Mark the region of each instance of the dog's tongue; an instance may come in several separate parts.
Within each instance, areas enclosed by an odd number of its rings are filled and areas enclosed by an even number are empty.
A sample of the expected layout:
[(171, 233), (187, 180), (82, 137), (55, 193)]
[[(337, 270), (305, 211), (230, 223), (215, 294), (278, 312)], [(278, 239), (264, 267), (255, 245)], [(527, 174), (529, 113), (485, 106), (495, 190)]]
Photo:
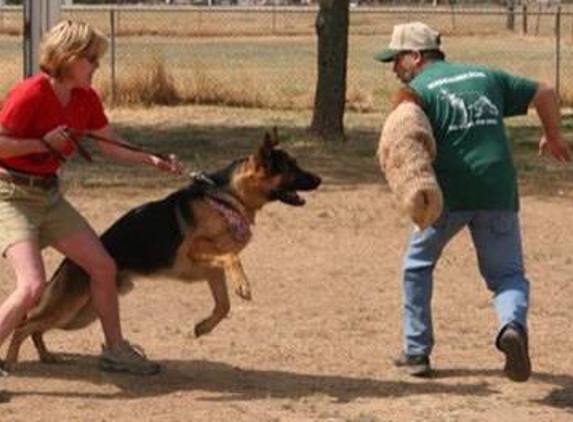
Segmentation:
[(294, 192), (290, 193), (289, 192), (289, 196), (292, 200), (292, 202), (290, 202), (294, 205), (304, 205), (305, 201), (301, 196)]
[(290, 205), (297, 206), (304, 205), (305, 201), (305, 200), (301, 197), (294, 191), (283, 191), (279, 193), (279, 198), (281, 201)]

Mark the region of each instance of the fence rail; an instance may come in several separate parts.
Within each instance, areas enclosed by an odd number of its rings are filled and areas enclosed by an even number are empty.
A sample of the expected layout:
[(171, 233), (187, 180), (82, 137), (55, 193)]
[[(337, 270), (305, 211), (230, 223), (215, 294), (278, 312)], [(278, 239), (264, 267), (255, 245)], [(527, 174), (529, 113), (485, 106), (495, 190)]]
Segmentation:
[[(107, 32), (112, 45), (95, 83), (105, 99), (117, 103), (135, 101), (135, 91), (141, 88), (145, 79), (156, 78), (162, 86), (167, 85), (180, 101), (211, 102), (269, 107), (311, 107), (316, 77), (316, 44), (314, 22), (317, 6), (191, 6), (75, 5), (62, 8), (63, 17), (87, 22)], [(350, 28), (348, 86), (349, 106), (362, 110), (379, 110), (384, 108), (386, 94), (397, 88), (398, 84), (389, 67), (378, 64), (371, 59), (374, 52), (386, 45), (393, 25), (405, 21), (422, 20), (444, 33), (444, 49), (450, 59), (458, 61), (473, 61), (503, 68), (555, 84), (566, 104), (573, 104), (573, 49), (569, 47), (573, 42), (573, 4), (556, 7), (516, 7), (511, 15), (506, 7), (471, 7), (466, 5), (409, 7), (408, 6), (352, 7), (350, 13)], [(13, 6), (0, 7), (0, 59), (4, 65), (0, 72), (0, 94), (22, 75), (22, 8)]]

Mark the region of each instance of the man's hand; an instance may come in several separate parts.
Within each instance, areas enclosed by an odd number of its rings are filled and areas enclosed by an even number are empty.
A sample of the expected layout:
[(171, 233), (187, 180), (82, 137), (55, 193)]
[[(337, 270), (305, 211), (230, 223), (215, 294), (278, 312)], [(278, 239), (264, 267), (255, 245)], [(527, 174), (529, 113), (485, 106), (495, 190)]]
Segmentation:
[(550, 139), (543, 135), (539, 143), (539, 155), (550, 153), (555, 159), (561, 162), (571, 162), (571, 155), (570, 150), (566, 142), (561, 138), (556, 138)]

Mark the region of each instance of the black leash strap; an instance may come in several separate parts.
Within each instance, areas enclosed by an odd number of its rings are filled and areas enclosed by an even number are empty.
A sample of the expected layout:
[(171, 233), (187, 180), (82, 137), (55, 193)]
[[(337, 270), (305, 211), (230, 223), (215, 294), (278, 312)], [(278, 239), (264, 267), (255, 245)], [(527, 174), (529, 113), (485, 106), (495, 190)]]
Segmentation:
[(102, 142), (121, 147), (122, 148), (137, 152), (139, 152), (151, 155), (163, 160), (168, 161), (171, 159), (168, 156), (139, 147), (103, 137), (101, 136), (88, 133), (82, 135), (97, 141)]
[(65, 133), (67, 138), (74, 144), (81, 156), (88, 162), (93, 162), (93, 159), (89, 151), (82, 145), (81, 145), (79, 141), (74, 134), (70, 128), (64, 130), (64, 134)]
[(40, 142), (60, 161), (63, 163), (67, 161), (64, 155), (62, 154), (47, 141), (42, 137), (43, 138), (39, 138)]
[[(101, 136), (88, 133), (83, 134), (76, 132), (69, 128), (64, 131), (66, 137), (73, 143), (80, 154), (87, 162), (94, 162), (91, 154), (80, 142), (78, 138), (83, 137), (81, 136), (87, 137), (99, 142), (102, 142), (117, 146), (128, 150), (148, 154), (165, 161), (170, 161), (170, 157), (162, 154), (129, 144), (106, 138)], [(43, 138), (39, 139), (45, 147), (61, 161), (65, 162), (66, 158), (56, 149)]]

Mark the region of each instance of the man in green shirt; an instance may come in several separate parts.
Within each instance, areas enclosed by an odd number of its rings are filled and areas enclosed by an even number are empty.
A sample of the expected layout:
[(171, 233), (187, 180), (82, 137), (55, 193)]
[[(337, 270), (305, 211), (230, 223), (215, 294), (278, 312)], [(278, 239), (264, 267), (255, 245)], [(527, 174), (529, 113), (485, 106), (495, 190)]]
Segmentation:
[(524, 272), (520, 229), (518, 216), (519, 204), (516, 174), (505, 132), (504, 117), (525, 114), (532, 104), (540, 118), (544, 133), (539, 143), (540, 153), (548, 152), (558, 161), (570, 161), (569, 150), (561, 135), (559, 110), (556, 96), (552, 88), (533, 80), (483, 66), (448, 62), (440, 48), (440, 34), (421, 22), (395, 25), (389, 48), (376, 54), (375, 59), (393, 63), (393, 70), (399, 79), (414, 91), (432, 126), (438, 152), (433, 165), (444, 199), (444, 212), (437, 222), (422, 231), (413, 231), (404, 257), (403, 280), (404, 351), (395, 361), (396, 365), (407, 369), (412, 376), (428, 376), (431, 372), (429, 357), (434, 344), (431, 311), (433, 271), (444, 247), (464, 226), (469, 228), (477, 254), (479, 270), (493, 294), (499, 323), (496, 345), (505, 355), (505, 373), (512, 381), (523, 382), (529, 378), (531, 370), (528, 348), (526, 319), (529, 287)]

